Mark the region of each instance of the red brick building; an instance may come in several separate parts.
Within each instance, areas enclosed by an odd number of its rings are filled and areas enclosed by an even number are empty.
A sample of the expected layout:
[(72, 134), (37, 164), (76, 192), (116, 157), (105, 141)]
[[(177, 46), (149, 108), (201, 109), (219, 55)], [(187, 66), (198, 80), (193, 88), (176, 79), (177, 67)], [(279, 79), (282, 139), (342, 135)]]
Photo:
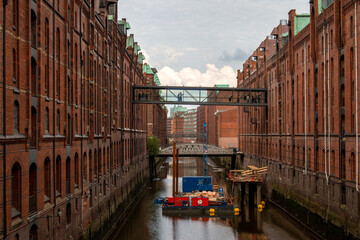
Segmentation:
[[(317, 209), (316, 213), (322, 217), (333, 216), (331, 222), (358, 237), (359, 210), (358, 163), (358, 87), (359, 19), (359, 1), (347, 0), (310, 0), (310, 14), (297, 14), (294, 9), (290, 11), (288, 21), (282, 21), (254, 52), (252, 56), (244, 63), (242, 72), (238, 72), (238, 87), (268, 88), (268, 108), (259, 108), (239, 107), (239, 150), (246, 153), (246, 161), (259, 165), (268, 165), (270, 171), (268, 179), (272, 182), (270, 192), (274, 189), (281, 192), (284, 188), (289, 195), (296, 196), (297, 202), (311, 209)], [(351, 221), (355, 224), (344, 224)]]
[(101, 227), (109, 223), (110, 216), (120, 216), (122, 209), (141, 189), (143, 181), (148, 175), (148, 166), (146, 146), (146, 107), (131, 105), (130, 90), (132, 85), (146, 85), (146, 80), (143, 75), (142, 64), (143, 57), (133, 35), (128, 36), (127, 31), (130, 26), (125, 19), (118, 21), (116, 1), (104, 0), (36, 0), (27, 1), (0, 1), (0, 47), (1, 57), (0, 71), (1, 77), (0, 106), (0, 157), (1, 161), (0, 174), (0, 238), (13, 239), (36, 239), (41, 238), (64, 239), (77, 239), (82, 236), (97, 238)]
[[(161, 147), (168, 145), (167, 136), (167, 109), (164, 104), (158, 105), (160, 104), (152, 104), (146, 106), (147, 110), (147, 126), (148, 136), (156, 136), (159, 138)], [(155, 68), (151, 68), (146, 62), (143, 67), (143, 72), (148, 85), (153, 86), (160, 86), (160, 81), (157, 74), (157, 70)]]

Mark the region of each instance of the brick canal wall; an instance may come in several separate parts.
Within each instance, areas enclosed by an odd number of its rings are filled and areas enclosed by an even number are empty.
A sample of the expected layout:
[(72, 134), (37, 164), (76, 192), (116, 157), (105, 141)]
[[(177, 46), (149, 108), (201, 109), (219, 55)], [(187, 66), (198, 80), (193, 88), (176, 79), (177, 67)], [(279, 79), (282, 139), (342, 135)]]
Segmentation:
[[(359, 226), (357, 220), (359, 216), (359, 194), (356, 190), (354, 184), (341, 182), (335, 179), (330, 177), (329, 182), (327, 182), (325, 175), (309, 171), (305, 175), (303, 169), (294, 167), (290, 165), (267, 159), (257, 157), (249, 155), (245, 155), (243, 160), (239, 160), (240, 164), (245, 168), (250, 165), (261, 167), (268, 166), (268, 173), (265, 178), (265, 182), (263, 188), (263, 193), (266, 197), (309, 228), (315, 233), (327, 239), (345, 239), (359, 238)], [(346, 196), (341, 195), (345, 187)], [(343, 204), (345, 199), (347, 205)]]

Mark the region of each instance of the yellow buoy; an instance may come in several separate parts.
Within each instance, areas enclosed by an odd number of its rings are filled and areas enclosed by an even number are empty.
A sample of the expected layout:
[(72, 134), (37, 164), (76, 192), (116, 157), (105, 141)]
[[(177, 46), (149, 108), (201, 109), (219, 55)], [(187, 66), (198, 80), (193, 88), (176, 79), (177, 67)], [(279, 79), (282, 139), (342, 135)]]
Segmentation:
[(265, 208), (265, 201), (261, 201), (261, 205)]
[(234, 212), (239, 212), (239, 208), (234, 208)]
[(260, 204), (259, 206), (258, 204), (258, 211), (261, 212), (262, 211), (264, 207)]
[(210, 213), (210, 216), (215, 216), (215, 213)]
[(211, 208), (210, 211), (210, 213), (215, 213), (215, 209)]

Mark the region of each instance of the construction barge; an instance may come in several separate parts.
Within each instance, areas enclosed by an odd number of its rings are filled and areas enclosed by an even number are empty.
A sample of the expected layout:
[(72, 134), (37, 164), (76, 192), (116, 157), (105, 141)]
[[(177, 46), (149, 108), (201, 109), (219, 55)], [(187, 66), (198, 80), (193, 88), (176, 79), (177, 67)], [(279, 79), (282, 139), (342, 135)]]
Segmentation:
[(211, 177), (205, 177), (197, 176), (195, 177), (183, 177), (183, 192), (177, 194), (173, 197), (159, 198), (155, 200), (155, 203), (163, 204), (162, 211), (164, 215), (173, 216), (189, 216), (194, 217), (208, 215), (206, 216), (221, 217), (232, 216), (238, 213), (239, 210), (234, 208), (231, 201), (226, 198), (223, 188), (220, 188), (216, 185), (211, 185)]

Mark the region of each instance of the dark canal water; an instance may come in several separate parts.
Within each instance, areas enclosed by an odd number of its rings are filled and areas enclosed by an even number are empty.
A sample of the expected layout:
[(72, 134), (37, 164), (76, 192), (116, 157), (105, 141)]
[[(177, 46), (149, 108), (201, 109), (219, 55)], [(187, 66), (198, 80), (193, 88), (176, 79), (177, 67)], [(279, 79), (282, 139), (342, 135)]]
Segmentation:
[[(200, 218), (178, 217), (171, 217), (163, 216), (161, 205), (154, 205), (152, 201), (158, 197), (172, 196), (172, 168), (168, 165), (171, 164), (172, 158), (168, 158), (163, 168), (161, 180), (151, 184), (146, 192), (135, 207), (132, 214), (124, 225), (116, 231), (110, 239), (137, 240), (190, 240), (194, 239), (203, 240), (218, 240), (247, 239), (251, 240), (260, 239), (272, 239), (276, 240), (283, 239), (289, 240), (296, 239), (311, 239), (301, 225), (299, 225), (279, 210), (267, 205), (265, 210), (260, 213), (255, 209), (242, 209), (240, 215), (228, 218), (212, 218), (204, 217)], [(202, 175), (202, 160), (194, 158), (179, 158), (179, 177), (186, 176), (193, 176)], [(230, 186), (226, 184), (224, 169), (218, 168), (214, 162), (210, 160), (211, 167), (209, 172), (213, 177), (213, 181), (221, 187), (223, 187), (229, 191)], [(181, 183), (183, 179), (179, 178), (179, 189), (182, 189)]]

